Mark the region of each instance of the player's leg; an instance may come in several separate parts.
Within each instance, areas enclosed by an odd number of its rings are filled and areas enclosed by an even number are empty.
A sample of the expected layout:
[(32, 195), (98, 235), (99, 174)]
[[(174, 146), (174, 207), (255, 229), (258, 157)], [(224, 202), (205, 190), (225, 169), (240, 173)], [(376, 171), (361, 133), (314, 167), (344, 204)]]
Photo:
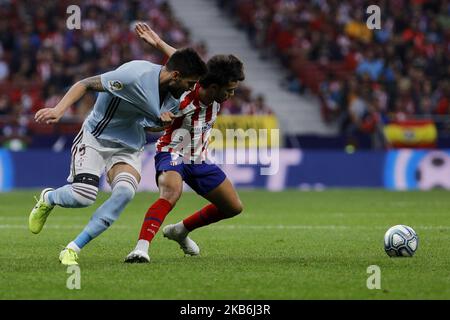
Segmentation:
[(78, 208), (90, 206), (95, 202), (98, 190), (100, 172), (104, 169), (104, 161), (95, 146), (84, 144), (85, 140), (88, 133), (80, 134), (74, 141), (72, 151), (71, 172), (68, 181), (71, 183), (55, 190), (47, 188), (42, 191), (38, 200), (29, 217), (29, 230), (34, 233), (39, 233), (42, 229), (50, 213), (55, 205), (70, 208)]
[(242, 204), (236, 191), (229, 179), (227, 179), (224, 173), (216, 165), (197, 165), (196, 172), (192, 181), (187, 180), (188, 184), (202, 196), (211, 202), (210, 204), (183, 220), (175, 224), (166, 226), (163, 230), (164, 236), (170, 239), (178, 242), (185, 253), (191, 255), (198, 255), (200, 250), (195, 242), (187, 236), (188, 234), (195, 229), (235, 216), (243, 211)]
[(183, 220), (183, 224), (189, 232), (201, 227), (226, 219), (233, 217), (241, 213), (243, 209), (242, 203), (235, 189), (230, 180), (227, 177), (219, 186), (212, 191), (202, 196), (206, 199), (211, 202), (210, 204)]
[(80, 208), (90, 206), (95, 202), (98, 191), (99, 178), (105, 167), (105, 160), (101, 153), (102, 147), (96, 139), (85, 129), (75, 140), (72, 148), (71, 171), (68, 180), (70, 184), (49, 192), (43, 197), (52, 205), (57, 205), (68, 208)]
[[(118, 218), (128, 203), (133, 199), (139, 183), (140, 179), (140, 158), (134, 161), (139, 161), (139, 164), (133, 166), (130, 164), (123, 162), (116, 163), (108, 170), (107, 174), (112, 190), (111, 195), (94, 213), (89, 222), (82, 232), (71, 242), (66, 247), (60, 254), (60, 259), (63, 264), (74, 264), (72, 262), (77, 259), (77, 255), (81, 249), (111, 226)], [(75, 258), (71, 257), (74, 255), (71, 251), (75, 252)]]
[(169, 212), (171, 211), (180, 197), (182, 192), (182, 183), (183, 183), (181, 175), (175, 171), (165, 171), (158, 175), (157, 181), (160, 192), (160, 198), (152, 204), (147, 211), (140, 231), (138, 242), (134, 250), (126, 257), (125, 262), (133, 263), (136, 262), (149, 262), (148, 251), (151, 242), (160, 228)]
[(138, 262), (149, 262), (148, 253), (149, 245), (158, 231), (168, 213), (172, 210), (182, 193), (183, 181), (183, 164), (171, 165), (171, 158), (169, 153), (160, 153), (155, 156), (155, 165), (157, 173), (156, 179), (160, 194), (159, 199), (153, 203), (147, 211), (140, 231), (138, 242), (134, 250), (126, 257), (125, 262), (131, 263)]

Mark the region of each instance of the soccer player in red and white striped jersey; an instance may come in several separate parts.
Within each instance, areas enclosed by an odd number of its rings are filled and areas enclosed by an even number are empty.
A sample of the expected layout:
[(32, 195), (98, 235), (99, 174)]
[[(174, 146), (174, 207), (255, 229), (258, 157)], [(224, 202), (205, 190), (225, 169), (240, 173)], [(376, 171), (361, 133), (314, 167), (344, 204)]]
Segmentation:
[(207, 149), (212, 128), (220, 109), (220, 104), (214, 100), (210, 105), (206, 105), (201, 101), (199, 96), (200, 90), (204, 90), (198, 82), (192, 91), (186, 93), (181, 97), (181, 101), (178, 113), (172, 125), (165, 131), (163, 136), (157, 141), (156, 146), (157, 152), (167, 152), (177, 155), (183, 156), (185, 161), (192, 161), (199, 163), (207, 160)]
[[(179, 112), (174, 116), (174, 120), (156, 144), (157, 152), (155, 156), (156, 176), (157, 182), (160, 192), (160, 198), (150, 206), (145, 216), (141, 229), (138, 242), (134, 250), (126, 257), (125, 262), (149, 262), (148, 248), (150, 243), (158, 231), (168, 213), (172, 210), (181, 195), (184, 181), (195, 191), (211, 203), (176, 224), (166, 226), (163, 230), (164, 236), (179, 243), (185, 254), (198, 255), (200, 250), (196, 243), (188, 237), (189, 233), (196, 229), (224, 219), (238, 215), (242, 210), (242, 204), (236, 191), (231, 182), (219, 167), (206, 161), (209, 136), (222, 103), (232, 96), (240, 81), (244, 81), (243, 63), (233, 55), (216, 55), (207, 62), (208, 72), (195, 86), (193, 90), (184, 94), (181, 100)], [(136, 28), (137, 33), (149, 43), (161, 50), (169, 56), (176, 50), (165, 43), (146, 24), (138, 24)]]

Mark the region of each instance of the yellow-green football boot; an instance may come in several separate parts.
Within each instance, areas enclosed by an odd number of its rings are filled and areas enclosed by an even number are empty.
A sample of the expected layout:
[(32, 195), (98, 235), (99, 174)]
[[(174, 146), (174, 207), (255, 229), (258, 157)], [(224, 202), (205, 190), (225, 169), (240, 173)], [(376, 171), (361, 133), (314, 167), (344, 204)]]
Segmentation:
[(35, 234), (39, 233), (42, 229), (50, 213), (54, 207), (54, 205), (51, 205), (45, 202), (44, 197), (45, 193), (55, 190), (51, 188), (46, 188), (41, 192), (39, 200), (35, 198), (37, 202), (30, 214), (29, 219), (29, 230)]
[(78, 265), (77, 259), (78, 261), (78, 256), (76, 252), (72, 249), (70, 248), (66, 248), (60, 252), (59, 259), (61, 263), (62, 264), (67, 266), (74, 265)]

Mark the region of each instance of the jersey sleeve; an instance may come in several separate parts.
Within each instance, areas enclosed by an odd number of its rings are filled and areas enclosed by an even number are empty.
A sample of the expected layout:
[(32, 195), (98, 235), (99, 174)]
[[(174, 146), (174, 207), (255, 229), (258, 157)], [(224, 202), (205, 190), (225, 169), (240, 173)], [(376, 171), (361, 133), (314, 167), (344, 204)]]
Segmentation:
[(143, 89), (140, 84), (140, 76), (143, 70), (135, 63), (129, 62), (112, 71), (101, 74), (101, 81), (105, 90), (111, 94), (127, 101), (132, 104), (137, 105), (145, 103), (145, 96), (143, 92)]
[(163, 104), (161, 108), (161, 112), (171, 112), (174, 114), (175, 114), (179, 111), (180, 107), (180, 100), (172, 97), (169, 98), (171, 99), (166, 99)]

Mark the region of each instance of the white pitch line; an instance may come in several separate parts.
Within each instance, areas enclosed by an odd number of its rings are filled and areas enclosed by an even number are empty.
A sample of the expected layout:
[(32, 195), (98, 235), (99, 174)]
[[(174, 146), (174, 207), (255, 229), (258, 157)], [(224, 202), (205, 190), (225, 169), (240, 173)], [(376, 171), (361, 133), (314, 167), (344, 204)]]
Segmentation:
[[(90, 216), (75, 216), (71, 215), (70, 217), (66, 216), (56, 216), (52, 217), (52, 220), (74, 220), (85, 219), (85, 220), (90, 218)], [(0, 220), (17, 221), (28, 221), (28, 216), (21, 216), (23, 217), (15, 216), (0, 216)]]
[[(313, 230), (317, 229), (328, 230), (351, 229), (355, 229), (372, 230), (377, 229), (384, 230), (389, 228), (389, 226), (362, 226), (354, 225), (356, 226), (342, 225), (226, 225), (222, 226), (214, 226), (215, 228), (228, 229), (290, 229), (302, 229)], [(414, 229), (437, 230), (437, 229), (444, 230), (450, 230), (450, 226), (414, 226)]]
[[(389, 226), (362, 226), (354, 225), (356, 226), (342, 225), (217, 225), (210, 227), (218, 229), (238, 229), (269, 230), (346, 230), (350, 229), (371, 230), (387, 230)], [(51, 229), (81, 229), (85, 227), (85, 225), (50, 225), (45, 226), (44, 228)], [(414, 226), (414, 229), (419, 230), (450, 230), (450, 226)], [(19, 225), (15, 224), (0, 224), (0, 229), (28, 229), (28, 226), (24, 224)], [(134, 227), (119, 225), (114, 225), (114, 229), (135, 229)]]
[[(43, 229), (82, 229), (87, 225), (47, 225), (43, 227), (45, 228)], [(28, 226), (24, 224), (24, 225), (1, 224), (0, 224), (0, 229), (28, 229)], [(124, 226), (116, 225), (118, 226), (114, 226), (114, 228), (121, 229), (130, 229), (132, 228), (128, 226)]]

